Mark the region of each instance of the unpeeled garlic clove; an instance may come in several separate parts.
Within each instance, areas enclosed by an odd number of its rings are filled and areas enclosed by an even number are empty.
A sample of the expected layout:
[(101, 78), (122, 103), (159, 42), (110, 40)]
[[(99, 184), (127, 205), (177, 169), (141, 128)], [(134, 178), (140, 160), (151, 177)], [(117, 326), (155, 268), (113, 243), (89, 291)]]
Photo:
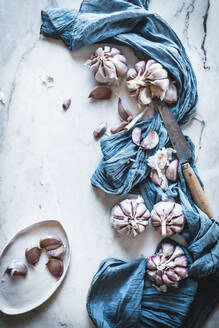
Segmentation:
[(118, 105), (118, 111), (120, 118), (124, 121), (130, 122), (132, 119), (132, 115), (129, 111), (129, 110), (124, 107), (122, 101), (122, 100), (119, 96)]
[(177, 101), (177, 89), (174, 83), (175, 82), (171, 82), (169, 85), (169, 86), (166, 92), (164, 97), (164, 101), (167, 103), (173, 103)]
[(103, 136), (105, 133), (107, 129), (107, 123), (105, 122), (103, 122), (99, 124), (98, 127), (97, 126), (93, 132), (93, 136), (96, 138), (99, 138)]
[(140, 145), (141, 137), (141, 128), (137, 127), (133, 129), (132, 132), (132, 141), (138, 146)]
[(149, 131), (148, 135), (144, 138), (141, 144), (141, 148), (146, 150), (148, 149), (152, 149), (156, 147), (159, 141), (159, 137), (156, 131)]
[(168, 187), (168, 182), (165, 175), (164, 175), (161, 177), (159, 177), (157, 172), (156, 169), (151, 169), (150, 176), (151, 179), (154, 183), (155, 184), (159, 186), (160, 186), (163, 191), (166, 191)]
[(175, 182), (177, 180), (178, 176), (178, 171), (177, 173), (178, 167), (178, 160), (176, 160), (178, 159), (174, 160), (170, 163), (165, 172), (165, 174), (168, 180)]
[(28, 263), (28, 264), (33, 265), (37, 264), (39, 260), (41, 255), (42, 249), (38, 248), (40, 247), (34, 246), (36, 247), (28, 248), (26, 249), (25, 254), (26, 259)]
[(47, 253), (49, 256), (56, 258), (62, 257), (64, 255), (65, 251), (65, 247), (66, 246), (62, 245), (58, 248), (53, 250), (48, 250)]
[(11, 275), (11, 277), (15, 276), (16, 275), (26, 276), (27, 272), (27, 267), (24, 263), (19, 260), (12, 260), (11, 264), (9, 264), (5, 272)]
[(48, 235), (41, 239), (40, 242), (40, 247), (42, 248), (46, 248), (48, 250), (52, 250), (57, 248), (62, 245), (62, 241), (55, 235), (49, 234)]
[(129, 122), (123, 121), (121, 122), (114, 127), (110, 129), (112, 130), (110, 130), (112, 134), (118, 133), (119, 132), (123, 130), (124, 130), (124, 129), (128, 123)]
[(91, 92), (88, 97), (90, 98), (102, 100), (105, 99), (109, 99), (111, 96), (112, 92), (110, 87), (106, 86), (98, 86), (94, 88)]
[(46, 265), (50, 273), (57, 279), (58, 279), (62, 276), (64, 268), (63, 266), (63, 262), (61, 260), (57, 259), (50, 259), (47, 263)]
[(70, 107), (71, 103), (71, 98), (69, 98), (64, 101), (62, 106), (64, 110), (66, 110)]

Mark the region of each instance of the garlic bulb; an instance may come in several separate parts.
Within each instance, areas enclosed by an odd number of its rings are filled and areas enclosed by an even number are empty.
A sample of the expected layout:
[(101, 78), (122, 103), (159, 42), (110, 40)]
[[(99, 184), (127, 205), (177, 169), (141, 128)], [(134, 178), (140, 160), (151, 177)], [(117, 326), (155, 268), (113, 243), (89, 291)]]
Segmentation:
[(123, 235), (126, 235), (131, 237), (135, 237), (139, 234), (145, 231), (147, 225), (150, 217), (150, 213), (146, 207), (142, 198), (138, 197), (137, 199), (127, 199), (114, 206), (111, 213), (111, 221), (112, 225), (117, 231)]
[(156, 231), (160, 232), (163, 236), (171, 236), (176, 233), (178, 233), (182, 231), (184, 227), (185, 219), (183, 212), (182, 206), (179, 204), (172, 201), (161, 201), (154, 205), (154, 206), (151, 212), (151, 222)]
[(125, 57), (126, 56), (121, 55), (119, 50), (115, 48), (111, 48), (108, 46), (104, 46), (106, 47), (99, 47), (94, 53), (89, 60), (86, 61), (85, 65), (89, 66), (96, 80), (100, 83), (108, 83), (118, 79), (120, 77), (124, 76), (127, 70), (127, 61)]
[(12, 260), (12, 262), (8, 266), (5, 272), (11, 275), (11, 277), (15, 276), (16, 275), (26, 276), (27, 272), (27, 267), (24, 263), (19, 260)]
[(147, 258), (147, 273), (150, 280), (155, 283), (155, 287), (164, 292), (166, 292), (168, 287), (178, 287), (179, 281), (186, 278), (188, 275), (188, 262), (186, 257), (182, 248), (169, 243), (163, 243), (159, 252), (156, 254)]
[(127, 73), (127, 87), (130, 92), (136, 97), (139, 104), (143, 105), (147, 105), (151, 103), (152, 99), (156, 97), (168, 103), (172, 103), (177, 101), (177, 90), (174, 83), (169, 79), (167, 70), (163, 68), (161, 64), (152, 59), (145, 61), (141, 61), (135, 64), (134, 68), (130, 68)]

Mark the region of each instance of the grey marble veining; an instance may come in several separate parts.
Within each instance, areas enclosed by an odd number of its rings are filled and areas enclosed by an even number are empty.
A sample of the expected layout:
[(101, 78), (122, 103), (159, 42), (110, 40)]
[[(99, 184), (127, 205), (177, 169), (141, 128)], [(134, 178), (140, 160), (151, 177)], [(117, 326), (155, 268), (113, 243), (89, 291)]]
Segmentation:
[[(60, 41), (49, 40), (39, 35), (40, 23), (40, 11), (49, 6), (80, 7), (80, 0), (24, 0), (20, 1), (8, 0), (0, 0), (0, 28), (1, 32), (0, 47), (0, 86), (6, 97), (6, 105), (0, 104), (0, 120), (1, 124), (0, 137), (0, 229), (1, 233), (0, 248), (19, 230), (31, 223), (50, 218), (60, 219), (68, 233), (72, 249), (72, 259), (69, 272), (63, 284), (53, 297), (38, 309), (24, 315), (12, 317), (0, 315), (0, 327), (5, 328), (13, 327), (18, 328), (58, 327), (83, 328), (93, 327), (86, 314), (86, 295), (91, 280), (101, 260), (107, 257), (115, 257), (128, 260), (144, 255), (151, 254), (160, 238), (156, 233), (151, 230), (133, 241), (119, 236), (112, 231), (108, 220), (111, 206), (123, 197), (110, 196), (92, 188), (89, 180), (101, 157), (99, 143), (92, 139), (92, 131), (100, 121), (107, 121), (110, 126), (118, 121), (116, 110), (117, 98), (115, 94), (109, 102), (93, 103), (86, 98), (95, 83), (87, 69), (82, 65), (96, 46), (92, 46), (70, 53)], [(218, 167), (219, 155), (219, 142), (217, 93), (217, 86), (219, 82), (219, 59), (217, 52), (219, 45), (219, 37), (217, 33), (219, 2), (211, 0), (181, 0), (177, 1), (165, 0), (150, 0), (150, 9), (164, 17), (175, 30), (184, 44), (197, 76), (198, 84), (199, 100), (197, 113), (192, 122), (183, 129), (195, 142), (198, 169), (203, 180), (216, 217), (219, 215), (218, 191), (219, 173)], [(55, 86), (48, 90), (41, 82), (38, 76), (43, 73), (50, 74), (55, 77)], [(203, 328), (218, 328), (219, 310), (215, 310)], [(133, 100), (128, 97), (125, 88), (122, 84), (116, 92), (121, 94), (130, 107), (137, 110)], [(136, 61), (133, 51), (124, 47), (120, 47), (127, 57), (130, 65)], [(73, 103), (67, 112), (62, 112), (62, 103), (70, 94)]]

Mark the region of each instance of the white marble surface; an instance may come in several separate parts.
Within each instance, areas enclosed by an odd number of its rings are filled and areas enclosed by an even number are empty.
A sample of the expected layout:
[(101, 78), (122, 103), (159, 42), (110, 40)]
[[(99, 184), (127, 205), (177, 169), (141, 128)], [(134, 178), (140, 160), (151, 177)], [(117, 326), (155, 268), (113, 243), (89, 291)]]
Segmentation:
[[(110, 126), (118, 121), (116, 95), (109, 101), (94, 103), (88, 100), (87, 95), (95, 84), (88, 70), (83, 64), (95, 47), (93, 46), (70, 53), (62, 43), (39, 36), (40, 22), (40, 10), (50, 6), (80, 7), (80, 0), (38, 0), (28, 1), (0, 0), (0, 28), (1, 32), (0, 47), (0, 87), (6, 95), (6, 105), (0, 104), (0, 120), (1, 124), (0, 139), (0, 218), (0, 249), (19, 230), (25, 226), (43, 219), (60, 219), (67, 230), (72, 248), (72, 259), (69, 272), (63, 285), (49, 301), (39, 308), (29, 313), (14, 317), (0, 315), (0, 327), (5, 328), (71, 327), (78, 328), (93, 327), (86, 313), (86, 296), (89, 284), (101, 260), (107, 257), (115, 257), (125, 260), (136, 258), (142, 254), (147, 255), (151, 254), (159, 240), (159, 236), (151, 230), (133, 241), (118, 236), (111, 229), (108, 218), (112, 205), (122, 198), (107, 195), (92, 188), (89, 180), (101, 157), (99, 145), (92, 137), (92, 131), (99, 122), (106, 120)], [(176, 31), (183, 42), (193, 65), (198, 79), (199, 101), (197, 115), (185, 130), (192, 138), (196, 145), (197, 163), (200, 174), (206, 186), (206, 190), (216, 217), (219, 213), (219, 204), (217, 200), (219, 147), (217, 90), (219, 81), (219, 59), (217, 52), (219, 45), (219, 37), (217, 32), (219, 3), (211, 0), (174, 1), (150, 0), (150, 9), (162, 15)], [(55, 86), (49, 90), (42, 84), (38, 76), (43, 72), (53, 75), (55, 79)], [(215, 310), (203, 328), (218, 328), (219, 313)], [(128, 57), (130, 65), (136, 61), (131, 49), (119, 47)], [(73, 103), (67, 112), (63, 112), (62, 103), (70, 94)], [(134, 102), (128, 98), (125, 88), (121, 86), (120, 91), (126, 102), (135, 110)]]

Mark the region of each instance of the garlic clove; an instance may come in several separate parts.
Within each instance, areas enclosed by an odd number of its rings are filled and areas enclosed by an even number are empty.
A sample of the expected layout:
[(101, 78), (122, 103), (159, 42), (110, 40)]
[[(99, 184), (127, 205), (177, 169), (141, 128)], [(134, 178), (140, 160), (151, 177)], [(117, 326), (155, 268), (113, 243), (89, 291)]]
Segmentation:
[(165, 172), (165, 174), (168, 180), (175, 182), (178, 178), (178, 160), (176, 160), (178, 159), (174, 160), (170, 163)]
[(188, 261), (186, 257), (187, 256), (181, 255), (183, 256), (179, 256), (174, 259), (174, 262), (175, 266), (187, 267), (188, 263)]
[(140, 218), (140, 217), (148, 215), (146, 216), (150, 217), (150, 212), (149, 212), (144, 204), (145, 203), (142, 203), (138, 204), (138, 205), (135, 212), (135, 216), (136, 218)]
[(166, 270), (166, 274), (168, 278), (174, 282), (178, 281), (179, 280), (179, 276), (176, 274), (175, 270), (174, 270), (170, 268), (171, 269)]
[(26, 259), (28, 263), (28, 264), (33, 265), (37, 264), (39, 261), (41, 255), (42, 249), (41, 250), (38, 246), (34, 246), (36, 247), (28, 248), (26, 249), (25, 254)]
[(162, 279), (165, 284), (165, 285), (170, 286), (171, 286), (176, 283), (168, 278), (170, 277), (166, 276), (168, 275), (164, 273), (162, 276)]
[(63, 267), (63, 262), (61, 260), (55, 259), (50, 259), (47, 263), (46, 265), (50, 273), (57, 279), (58, 279), (62, 276), (64, 268)]
[(133, 143), (134, 143), (138, 146), (140, 145), (141, 135), (141, 128), (137, 127), (133, 129), (132, 132), (132, 139)]
[(49, 250), (55, 249), (62, 245), (62, 241), (55, 235), (50, 234), (46, 236), (40, 240), (40, 247), (43, 248), (47, 248), (45, 249)]
[[(151, 86), (155, 86), (159, 88), (164, 92), (166, 92), (169, 86), (169, 79), (162, 79), (160, 80), (156, 80), (149, 82), (153, 85)], [(159, 96), (159, 95), (154, 94), (154, 96), (160, 97)]]
[(114, 59), (113, 62), (116, 68), (116, 70), (118, 77), (120, 77), (124, 76), (127, 71), (127, 65), (123, 62), (119, 60)]
[(132, 207), (131, 202), (128, 198), (127, 200), (122, 200), (124, 201), (120, 202), (120, 206), (123, 212), (126, 216), (132, 217)]
[(138, 74), (139, 72), (141, 76), (144, 72), (146, 67), (146, 62), (144, 61), (140, 61), (136, 63), (135, 66), (135, 68)]
[(155, 184), (159, 186), (160, 186), (163, 191), (166, 191), (168, 187), (168, 182), (165, 176), (163, 174), (162, 178), (159, 177), (157, 171), (158, 170), (152, 169), (151, 170), (150, 177), (151, 179), (154, 183)]
[(156, 131), (149, 131), (149, 132), (145, 138), (143, 140), (141, 144), (141, 148), (146, 150), (148, 149), (152, 149), (156, 147), (159, 141), (159, 137)]
[(125, 121), (121, 122), (114, 127), (110, 129), (112, 130), (110, 130), (112, 134), (118, 133), (119, 132), (123, 130), (124, 130), (125, 126), (129, 123), (128, 122)]
[(177, 95), (177, 89), (174, 83), (175, 82), (171, 82), (169, 85), (169, 86), (166, 92), (164, 97), (164, 101), (167, 103), (172, 103), (176, 102), (178, 98)]
[(24, 263), (19, 260), (12, 260), (12, 262), (10, 263), (5, 271), (6, 273), (10, 274), (11, 277), (14, 277), (16, 275), (22, 276), (26, 276), (27, 272), (27, 267)]
[(152, 256), (151, 257), (152, 262), (153, 261), (156, 266), (158, 266), (161, 262), (161, 256), (159, 255), (154, 255)]
[(151, 80), (156, 80), (165, 79), (169, 76), (168, 75), (167, 71), (161, 68), (157, 68), (159, 69), (156, 69), (150, 72), (150, 74), (146, 77)]
[(172, 255), (174, 251), (174, 246), (172, 244), (168, 243), (163, 243), (162, 246), (162, 254), (163, 252), (165, 256), (168, 257), (172, 256)]
[(123, 121), (127, 121), (128, 122), (132, 120), (132, 115), (129, 111), (129, 110), (124, 107), (122, 101), (122, 100), (119, 96), (118, 103), (118, 112), (120, 117)]
[(112, 216), (113, 215), (115, 219), (122, 220), (124, 219), (124, 214), (121, 208), (117, 203), (113, 208), (112, 212)]
[(105, 99), (109, 99), (111, 96), (112, 92), (110, 87), (106, 86), (98, 86), (94, 88), (90, 93), (88, 97), (91, 98), (100, 100)]
[(118, 54), (114, 56), (114, 60), (119, 61), (120, 61), (125, 64), (127, 63), (126, 57), (124, 55)]
[(105, 122), (103, 122), (101, 123), (97, 126), (93, 132), (93, 136), (96, 138), (98, 138), (102, 137), (105, 133), (107, 129), (107, 123)]
[(171, 224), (176, 225), (183, 225), (184, 223), (184, 215), (179, 215), (181, 216), (176, 217), (171, 220)]
[(156, 271), (148, 271), (147, 273), (149, 277), (149, 278), (151, 281), (155, 281), (156, 275)]
[(174, 269), (176, 273), (180, 276), (181, 280), (183, 278), (186, 278), (188, 276), (188, 272), (187, 268), (178, 266), (179, 267), (177, 267)]
[(71, 103), (71, 98), (69, 98), (64, 101), (62, 106), (64, 110), (66, 110), (70, 107)]
[[(127, 73), (127, 78), (126, 76), (127, 80), (128, 81), (131, 79), (133, 79), (137, 77), (137, 72), (134, 68), (130, 68)], [(128, 84), (127, 85), (128, 87)], [(131, 88), (131, 85), (130, 86)]]
[(141, 89), (140, 87), (140, 91), (138, 97), (138, 102), (143, 105), (147, 105), (151, 103), (152, 99), (152, 95), (149, 87), (142, 87)]
[(154, 262), (153, 263), (152, 257), (148, 257), (147, 260), (147, 268), (151, 270), (155, 270), (157, 266)]
[(155, 280), (156, 285), (160, 286), (161, 284), (162, 286), (163, 282), (162, 278), (158, 275), (156, 275)]
[(116, 48), (112, 48), (110, 52), (111, 57), (112, 56), (116, 56), (120, 54), (120, 51)]
[(62, 257), (64, 255), (65, 251), (66, 250), (64, 245), (62, 245), (58, 248), (53, 250), (48, 250), (47, 253), (49, 256), (57, 258)]
[(99, 65), (98, 69), (95, 75), (95, 78), (97, 82), (102, 83), (108, 83), (109, 81), (109, 76), (107, 75), (106, 74), (105, 70), (102, 68), (104, 67)]
[(151, 59), (147, 61), (146, 68), (147, 73), (149, 71), (150, 72), (152, 65), (156, 64), (161, 65), (155, 61), (156, 60)]

